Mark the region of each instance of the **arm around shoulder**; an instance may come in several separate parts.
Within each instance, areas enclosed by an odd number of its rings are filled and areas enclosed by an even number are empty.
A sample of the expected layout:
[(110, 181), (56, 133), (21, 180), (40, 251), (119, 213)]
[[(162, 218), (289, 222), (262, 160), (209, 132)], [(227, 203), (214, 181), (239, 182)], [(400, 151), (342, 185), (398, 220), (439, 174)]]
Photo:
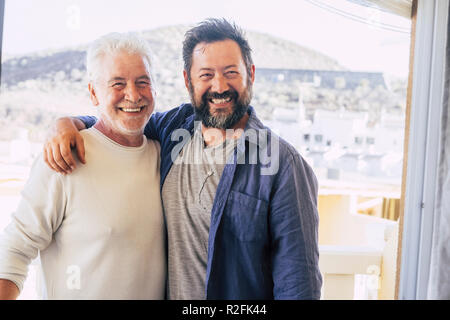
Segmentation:
[(82, 163), (85, 163), (85, 152), (83, 139), (79, 132), (81, 130), (86, 128), (85, 122), (78, 118), (70, 117), (64, 117), (58, 119), (50, 130), (44, 145), (44, 153), (43, 151), (44, 160), (52, 170), (65, 174), (71, 173), (76, 167), (76, 163), (72, 155), (71, 148), (76, 148), (78, 157)]

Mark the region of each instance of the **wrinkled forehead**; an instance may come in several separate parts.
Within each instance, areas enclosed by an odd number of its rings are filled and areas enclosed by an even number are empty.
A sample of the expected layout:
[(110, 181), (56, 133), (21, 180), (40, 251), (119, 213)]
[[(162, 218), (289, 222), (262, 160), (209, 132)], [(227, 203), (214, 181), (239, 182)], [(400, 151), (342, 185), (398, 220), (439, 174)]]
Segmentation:
[(150, 78), (151, 76), (151, 70), (150, 63), (147, 57), (139, 53), (128, 52), (124, 51), (118, 52), (105, 54), (105, 53), (98, 57), (98, 68), (97, 72), (98, 76), (102, 78), (119, 77), (128, 77), (132, 76), (139, 77), (146, 75)]
[(207, 43), (205, 42), (198, 43), (194, 48), (192, 56), (192, 68), (216, 67), (232, 65), (240, 66), (241, 65), (245, 66), (245, 64), (240, 47), (235, 41), (229, 39), (225, 40)]

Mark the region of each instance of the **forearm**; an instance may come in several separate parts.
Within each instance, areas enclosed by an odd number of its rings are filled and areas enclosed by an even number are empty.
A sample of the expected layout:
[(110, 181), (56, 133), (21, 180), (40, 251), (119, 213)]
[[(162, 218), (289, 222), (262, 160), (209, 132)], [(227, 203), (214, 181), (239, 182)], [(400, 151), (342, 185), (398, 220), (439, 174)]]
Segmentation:
[(55, 123), (50, 129), (49, 134), (50, 137), (54, 136), (58, 136), (59, 134), (63, 133), (68, 129), (74, 128), (74, 127), (79, 131), (87, 128), (84, 122), (80, 119), (76, 117), (61, 117), (63, 118), (58, 118)]
[(9, 280), (4, 279), (0, 279), (0, 300), (16, 300), (19, 295), (19, 290), (15, 283)]

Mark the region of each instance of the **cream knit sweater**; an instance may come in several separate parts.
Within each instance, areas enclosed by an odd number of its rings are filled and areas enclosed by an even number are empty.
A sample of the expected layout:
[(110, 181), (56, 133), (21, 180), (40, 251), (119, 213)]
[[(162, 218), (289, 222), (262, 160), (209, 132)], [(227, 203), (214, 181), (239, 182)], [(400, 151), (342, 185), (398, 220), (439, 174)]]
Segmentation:
[(121, 146), (93, 128), (81, 132), (85, 142), (87, 165), (78, 163), (77, 168), (72, 174), (64, 176), (50, 170), (40, 155), (34, 164), (29, 179), (24, 188), (20, 203), (9, 225), (0, 236), (0, 278), (14, 281), (21, 291), (31, 261), (40, 253), (43, 281), (43, 297), (50, 299), (164, 299), (166, 275), (165, 229), (160, 194), (159, 143), (145, 138), (142, 146), (134, 148)]

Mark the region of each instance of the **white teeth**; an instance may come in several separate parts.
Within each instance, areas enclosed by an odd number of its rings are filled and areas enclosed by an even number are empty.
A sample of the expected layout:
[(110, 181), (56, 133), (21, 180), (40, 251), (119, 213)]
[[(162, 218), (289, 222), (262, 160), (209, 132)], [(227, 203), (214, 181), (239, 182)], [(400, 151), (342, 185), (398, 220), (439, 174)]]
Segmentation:
[(215, 104), (223, 104), (228, 102), (231, 101), (231, 97), (229, 97), (225, 99), (211, 99), (211, 101)]
[(135, 113), (136, 112), (140, 112), (141, 110), (141, 108), (122, 108), (121, 110), (125, 112), (131, 112)]

